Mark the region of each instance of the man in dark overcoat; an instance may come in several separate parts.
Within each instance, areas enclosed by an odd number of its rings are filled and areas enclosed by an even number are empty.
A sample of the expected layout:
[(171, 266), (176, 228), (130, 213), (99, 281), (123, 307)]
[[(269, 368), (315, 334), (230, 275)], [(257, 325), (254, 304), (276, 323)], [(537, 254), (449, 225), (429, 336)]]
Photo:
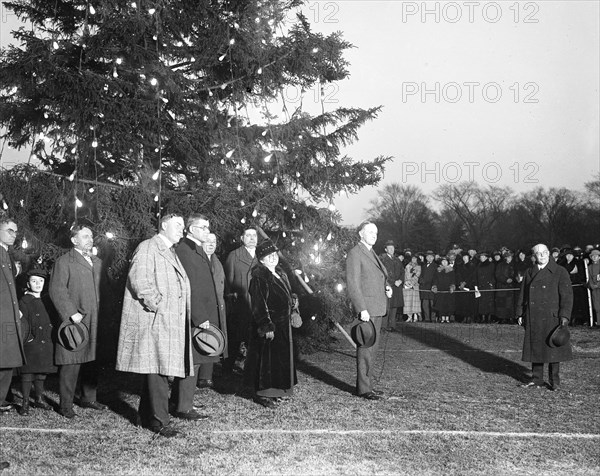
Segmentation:
[(433, 306), (434, 294), (431, 290), (433, 285), (438, 266), (434, 263), (435, 255), (432, 250), (428, 250), (425, 255), (425, 262), (421, 267), (421, 275), (419, 278), (419, 290), (423, 314), (423, 321), (427, 321), (432, 322), (433, 318)]
[(558, 325), (567, 326), (570, 320), (573, 302), (573, 294), (570, 280), (567, 271), (553, 260), (546, 245), (538, 244), (532, 249), (537, 263), (525, 272), (517, 304), (518, 324), (525, 327), (522, 360), (532, 363), (532, 381), (523, 386), (527, 388), (540, 388), (544, 386), (544, 363), (548, 363), (549, 385), (552, 390), (558, 390), (560, 385), (559, 370), (559, 363), (573, 359), (570, 342), (558, 347), (550, 345), (549, 337)]
[(492, 315), (495, 310), (495, 298), (493, 289), (495, 289), (495, 265), (490, 261), (488, 252), (481, 252), (479, 255), (479, 262), (475, 270), (475, 281), (477, 312), (480, 322), (487, 323), (491, 322)]
[(226, 370), (232, 371), (237, 360), (242, 366), (245, 359), (243, 348), (247, 345), (252, 321), (252, 314), (249, 296), (249, 285), (251, 278), (251, 271), (257, 264), (255, 253), (258, 240), (256, 229), (250, 228), (245, 230), (241, 237), (242, 245), (238, 248), (230, 252), (226, 259), (224, 268), (226, 277), (227, 319), (229, 357), (226, 362)]
[[(191, 291), (191, 317), (190, 321), (192, 336), (194, 328), (208, 328), (211, 323), (221, 329), (221, 319), (217, 294), (211, 271), (211, 264), (202, 246), (209, 234), (209, 220), (203, 214), (193, 214), (186, 220), (186, 235), (179, 243), (176, 248), (176, 252), (189, 278)], [(194, 368), (194, 375), (176, 379), (171, 399), (176, 409), (176, 416), (195, 420), (197, 415), (193, 408), (193, 398), (197, 382), (206, 387), (212, 387), (212, 378), (213, 364), (220, 358), (200, 354), (193, 344), (192, 349)], [(197, 380), (199, 373), (201, 381)]]
[(106, 406), (96, 400), (98, 376), (95, 362), (98, 333), (98, 313), (100, 298), (100, 285), (102, 270), (102, 261), (92, 254), (93, 242), (93, 233), (88, 227), (76, 225), (71, 228), (70, 234), (73, 247), (70, 251), (58, 258), (53, 268), (49, 286), (49, 294), (62, 322), (69, 321), (85, 325), (89, 332), (89, 339), (78, 351), (70, 351), (56, 342), (55, 347), (55, 364), (59, 366), (59, 386), (60, 404), (59, 413), (68, 418), (74, 418), (76, 415), (73, 409), (73, 403), (78, 380), (80, 380), (81, 390), (80, 406), (97, 410), (106, 410)]
[(395, 243), (391, 240), (387, 240), (385, 247), (385, 252), (378, 256), (388, 272), (388, 282), (393, 292), (388, 304), (389, 308), (388, 312), (381, 327), (390, 330), (394, 329), (396, 325), (396, 318), (398, 310), (400, 310), (400, 318), (402, 315), (402, 309), (404, 305), (403, 292), (403, 281), (405, 272), (403, 264), (399, 257), (395, 255)]
[(356, 353), (357, 369), (357, 395), (368, 400), (381, 400), (381, 392), (373, 389), (375, 355), (379, 344), (382, 319), (386, 315), (388, 300), (392, 295), (392, 289), (387, 283), (387, 270), (374, 251), (372, 247), (376, 243), (378, 232), (377, 226), (371, 222), (367, 221), (358, 226), (358, 232), (361, 241), (348, 252), (346, 263), (346, 277), (348, 294), (355, 310), (359, 315), (360, 320), (366, 322), (372, 319), (375, 330), (375, 343), (370, 347), (359, 346)]
[(9, 392), (14, 368), (21, 367), (25, 362), (25, 358), (21, 328), (21, 315), (18, 304), (17, 292), (15, 284), (15, 269), (8, 252), (9, 247), (14, 244), (18, 228), (15, 222), (6, 216), (0, 219), (0, 346), (0, 413), (12, 410), (12, 406), (4, 401)]

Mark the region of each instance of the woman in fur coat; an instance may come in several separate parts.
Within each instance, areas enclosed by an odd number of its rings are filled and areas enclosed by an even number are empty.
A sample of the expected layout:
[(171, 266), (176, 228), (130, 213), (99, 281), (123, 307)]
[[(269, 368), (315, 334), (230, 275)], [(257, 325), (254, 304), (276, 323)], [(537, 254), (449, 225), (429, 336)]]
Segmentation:
[(278, 265), (279, 261), (278, 250), (270, 240), (265, 240), (257, 246), (256, 255), (259, 263), (253, 270), (249, 289), (252, 311), (252, 328), (245, 371), (247, 383), (254, 389), (254, 402), (268, 408), (275, 408), (282, 399), (292, 397), (293, 388), (297, 381), (293, 355), (293, 347), (291, 327), (291, 314), (293, 303), (291, 287), (286, 274)]

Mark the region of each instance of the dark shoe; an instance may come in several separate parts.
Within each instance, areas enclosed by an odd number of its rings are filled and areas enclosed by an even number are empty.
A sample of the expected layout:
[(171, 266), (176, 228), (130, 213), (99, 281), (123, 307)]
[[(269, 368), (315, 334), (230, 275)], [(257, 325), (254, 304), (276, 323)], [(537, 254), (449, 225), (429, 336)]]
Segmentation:
[(538, 384), (534, 382), (530, 382), (525, 384), (520, 384), (518, 387), (531, 389), (535, 388), (537, 389), (544, 388), (546, 387), (542, 384)]
[(45, 410), (51, 410), (52, 408), (52, 406), (51, 406), (42, 399), (41, 398), (39, 399), (34, 400), (31, 406), (35, 408), (39, 408)]
[(273, 409), (277, 407), (277, 406), (274, 400), (270, 398), (261, 396), (256, 396), (253, 398), (254, 402), (255, 402), (261, 405), (266, 408), (270, 408)]
[(59, 414), (69, 419), (72, 419), (76, 417), (77, 416), (73, 409), (71, 408), (60, 408), (58, 411)]
[(18, 411), (19, 415), (24, 416), (28, 416), (30, 412), (30, 407), (28, 403), (24, 404), (18, 409)]
[(358, 396), (360, 397), (369, 400), (377, 401), (382, 399), (383, 398), (372, 391), (371, 392), (367, 392), (360, 395)]
[(8, 403), (3, 403), (5, 404), (0, 405), (0, 413), (3, 413), (11, 411), (14, 407), (12, 404)]
[(10, 467), (10, 463), (6, 461), (2, 461), (1, 463), (0, 461), (0, 471), (1, 471)]
[(197, 383), (197, 388), (201, 388), (199, 389), (206, 388), (213, 388), (213, 381), (210, 379), (199, 379)]
[(173, 415), (177, 418), (183, 419), (191, 421), (196, 421), (210, 418), (208, 416), (208, 415), (201, 414), (196, 411), (193, 409), (186, 412), (174, 412)]
[(560, 385), (558, 384), (549, 384), (548, 388), (552, 391), (559, 391), (560, 389)]
[(109, 408), (107, 406), (96, 401), (92, 401), (90, 402), (80, 402), (79, 406), (83, 408), (88, 408), (96, 410), (101, 411), (107, 410)]
[(180, 434), (181, 433), (170, 426), (159, 426), (161, 427), (155, 426), (157, 427), (153, 426), (152, 427), (148, 427), (149, 430), (153, 432), (158, 436), (162, 436), (166, 438), (171, 438), (176, 436)]

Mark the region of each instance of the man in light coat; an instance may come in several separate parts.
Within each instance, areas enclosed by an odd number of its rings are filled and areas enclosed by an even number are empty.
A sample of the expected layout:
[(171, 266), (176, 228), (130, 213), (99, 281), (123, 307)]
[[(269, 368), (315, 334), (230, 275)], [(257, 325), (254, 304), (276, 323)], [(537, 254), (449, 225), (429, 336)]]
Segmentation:
[(73, 248), (68, 252), (57, 259), (53, 268), (49, 285), (49, 294), (62, 322), (69, 321), (85, 325), (89, 332), (89, 341), (77, 351), (70, 351), (56, 342), (54, 356), (55, 364), (59, 366), (59, 386), (60, 402), (59, 413), (70, 420), (76, 416), (72, 406), (79, 378), (81, 389), (81, 398), (79, 403), (81, 407), (102, 411), (108, 407), (96, 401), (98, 377), (95, 360), (98, 336), (98, 313), (100, 301), (100, 284), (102, 273), (102, 261), (92, 254), (93, 242), (93, 233), (88, 227), (76, 225), (70, 231)]
[(359, 315), (359, 319), (366, 322), (372, 319), (375, 329), (375, 343), (370, 347), (358, 346), (356, 355), (357, 365), (357, 395), (368, 400), (380, 400), (382, 393), (373, 389), (373, 381), (375, 354), (380, 340), (382, 319), (387, 313), (388, 298), (392, 297), (392, 289), (387, 283), (387, 271), (372, 248), (377, 240), (378, 230), (375, 224), (367, 221), (358, 226), (358, 233), (361, 239), (359, 243), (348, 252), (346, 263), (346, 276), (348, 293), (354, 308)]
[(550, 390), (558, 390), (560, 386), (559, 369), (559, 362), (567, 361), (572, 359), (572, 352), (570, 342), (558, 347), (552, 346), (548, 339), (558, 325), (568, 326), (573, 304), (573, 293), (569, 276), (566, 270), (560, 266), (550, 257), (550, 253), (546, 245), (538, 244), (533, 249), (533, 253), (536, 258), (537, 263), (527, 270), (524, 275), (517, 304), (518, 324), (525, 327), (522, 360), (532, 363), (532, 381), (524, 385), (525, 388), (544, 388), (544, 363), (548, 363), (549, 385)]
[(191, 295), (189, 279), (172, 246), (183, 237), (184, 221), (180, 215), (164, 215), (160, 221), (160, 233), (141, 243), (133, 254), (125, 292), (118, 345), (116, 370), (142, 374), (143, 382), (138, 412), (140, 425), (165, 437), (174, 437), (179, 433), (169, 425), (169, 377), (183, 378), (193, 374), (193, 365), (191, 349), (190, 299)]
[(12, 405), (4, 401), (9, 392), (14, 368), (21, 367), (25, 362), (25, 358), (21, 328), (21, 314), (19, 308), (15, 280), (15, 269), (7, 249), (14, 244), (18, 228), (15, 222), (7, 217), (0, 217), (0, 414), (12, 410)]

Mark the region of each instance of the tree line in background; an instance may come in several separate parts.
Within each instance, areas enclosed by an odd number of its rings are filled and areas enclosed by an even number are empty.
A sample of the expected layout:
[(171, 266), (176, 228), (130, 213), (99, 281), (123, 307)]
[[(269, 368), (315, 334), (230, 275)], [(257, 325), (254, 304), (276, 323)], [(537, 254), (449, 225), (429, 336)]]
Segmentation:
[(429, 249), (442, 253), (450, 249), (455, 244), (472, 247), (478, 250), (496, 250), (503, 246), (513, 249), (529, 249), (536, 243), (545, 243), (549, 246), (581, 246), (600, 243), (600, 174), (585, 184), (585, 190), (575, 191), (564, 188), (539, 188), (518, 195), (508, 187), (482, 186), (473, 181), (441, 185), (428, 196), (417, 186), (394, 183), (382, 187), (368, 209), (369, 218), (377, 224), (379, 229), (379, 247), (387, 240), (394, 240), (400, 250), (407, 248), (418, 251)]

